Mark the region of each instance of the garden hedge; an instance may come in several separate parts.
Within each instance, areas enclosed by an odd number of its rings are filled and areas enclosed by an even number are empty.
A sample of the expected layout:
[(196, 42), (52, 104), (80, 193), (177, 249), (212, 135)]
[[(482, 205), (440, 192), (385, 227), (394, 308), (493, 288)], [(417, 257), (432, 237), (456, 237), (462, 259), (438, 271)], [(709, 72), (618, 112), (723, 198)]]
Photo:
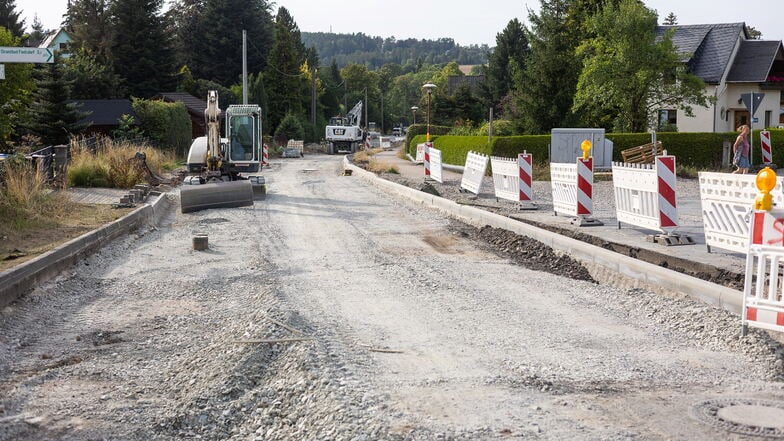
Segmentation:
[[(549, 157), (550, 135), (524, 135), (522, 136), (494, 137), (489, 146), (486, 137), (478, 136), (431, 136), (435, 147), (441, 150), (444, 163), (463, 166), (467, 152), (471, 150), (500, 157), (515, 157), (524, 151), (532, 152), (535, 161), (546, 161)], [(657, 137), (669, 154), (677, 156), (679, 165), (687, 165), (699, 168), (714, 168), (721, 165), (724, 141), (733, 143), (738, 133), (733, 132), (723, 133), (658, 133)], [(651, 138), (650, 133), (607, 133), (606, 138), (614, 142), (613, 160), (622, 161), (621, 150), (649, 143)], [(784, 166), (784, 129), (770, 129), (773, 154), (773, 162)], [(759, 129), (753, 132), (754, 140), (753, 162), (757, 164), (761, 162)], [(409, 138), (409, 153), (415, 154), (417, 144), (425, 141), (425, 136), (420, 135)], [(431, 135), (435, 132), (431, 125)]]
[(141, 128), (147, 136), (157, 142), (162, 149), (172, 149), (179, 155), (186, 154), (191, 143), (192, 125), (191, 119), (184, 104), (180, 102), (170, 103), (158, 100), (147, 100), (133, 98), (132, 105), (134, 111), (139, 119)]

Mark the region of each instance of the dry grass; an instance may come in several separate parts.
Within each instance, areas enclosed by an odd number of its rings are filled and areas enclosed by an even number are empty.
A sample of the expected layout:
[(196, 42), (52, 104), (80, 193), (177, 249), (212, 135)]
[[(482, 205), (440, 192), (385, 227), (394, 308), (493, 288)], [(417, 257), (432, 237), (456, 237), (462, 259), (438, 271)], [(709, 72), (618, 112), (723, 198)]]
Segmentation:
[(408, 160), (406, 147), (404, 146), (397, 150), (396, 155), (399, 159)]
[(145, 177), (137, 167), (135, 162), (131, 160), (137, 152), (145, 152), (147, 164), (154, 173), (159, 174), (162, 169), (171, 169), (176, 162), (174, 154), (160, 151), (150, 146), (140, 146), (121, 141), (116, 142), (108, 138), (104, 138), (99, 141), (94, 153), (84, 144), (83, 140), (74, 140), (71, 144), (71, 160), (68, 171), (68, 181), (71, 186), (93, 187), (130, 188), (139, 183), (143, 182)]
[(8, 162), (5, 166), (3, 183), (0, 187), (0, 235), (13, 234), (40, 225), (46, 225), (73, 209), (73, 204), (62, 192), (50, 191), (47, 187), (43, 173), (28, 162)]
[(365, 150), (358, 152), (353, 155), (353, 161), (356, 165), (366, 169), (367, 170), (377, 174), (384, 173), (388, 173), (399, 174), (399, 170), (394, 165), (384, 162), (376, 160), (373, 155), (384, 150), (380, 149), (376, 149), (374, 150)]

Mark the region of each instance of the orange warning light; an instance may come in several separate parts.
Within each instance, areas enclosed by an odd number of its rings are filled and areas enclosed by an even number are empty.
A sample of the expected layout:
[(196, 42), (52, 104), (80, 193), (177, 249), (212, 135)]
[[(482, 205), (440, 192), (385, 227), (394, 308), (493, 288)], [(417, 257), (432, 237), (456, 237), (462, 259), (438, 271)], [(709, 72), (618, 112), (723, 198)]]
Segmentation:
[(590, 153), (592, 146), (592, 145), (591, 141), (586, 139), (581, 144), (581, 148), (583, 151), (583, 159), (587, 159), (590, 157)]
[(760, 193), (755, 200), (754, 208), (757, 210), (761, 210), (770, 211), (772, 208), (772, 198), (771, 191), (775, 188), (777, 181), (776, 172), (769, 167), (766, 167), (758, 172), (756, 179), (756, 185)]

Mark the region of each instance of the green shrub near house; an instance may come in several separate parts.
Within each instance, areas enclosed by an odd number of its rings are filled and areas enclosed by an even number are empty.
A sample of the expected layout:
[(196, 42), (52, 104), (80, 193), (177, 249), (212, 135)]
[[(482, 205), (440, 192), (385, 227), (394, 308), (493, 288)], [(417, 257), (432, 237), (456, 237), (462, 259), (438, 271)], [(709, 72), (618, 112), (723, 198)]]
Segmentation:
[[(463, 137), (451, 136), (431, 136), (435, 147), (442, 151), (442, 158), (444, 163), (463, 166), (467, 152), (471, 150), (499, 157), (516, 157), (519, 152), (527, 151), (533, 155), (536, 162), (546, 162), (549, 154), (550, 135), (524, 135), (522, 136), (494, 137), (489, 146), (486, 137), (470, 136)], [(657, 133), (657, 139), (661, 141), (668, 154), (676, 156), (677, 160), (680, 165), (704, 169), (715, 168), (721, 165), (724, 141), (733, 143), (737, 136), (736, 132), (720, 133), (671, 133)], [(650, 142), (652, 136), (648, 133), (607, 133), (606, 138), (614, 142), (613, 160), (622, 161), (621, 151), (633, 147), (639, 146)], [(770, 129), (774, 163), (784, 167), (784, 129)], [(761, 163), (760, 142), (759, 129), (753, 132), (754, 139), (753, 162), (757, 164)], [(424, 142), (425, 136), (419, 135), (411, 138), (408, 145), (410, 154), (415, 155), (417, 144)]]
[(140, 122), (140, 126), (146, 135), (163, 149), (171, 149), (181, 156), (186, 153), (191, 143), (192, 125), (190, 117), (184, 104), (180, 102), (171, 103), (158, 100), (149, 100), (132, 98), (132, 107)]

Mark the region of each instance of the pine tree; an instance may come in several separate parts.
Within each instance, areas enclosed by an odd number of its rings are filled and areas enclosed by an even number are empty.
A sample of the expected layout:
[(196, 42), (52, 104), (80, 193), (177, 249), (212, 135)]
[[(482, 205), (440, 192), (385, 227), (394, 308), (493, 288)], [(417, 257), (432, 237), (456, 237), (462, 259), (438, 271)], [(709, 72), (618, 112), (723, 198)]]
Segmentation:
[(674, 25), (678, 24), (677, 21), (677, 16), (672, 12), (670, 12), (666, 17), (664, 20), (663, 24), (666, 25)]
[[(5, 80), (0, 80), (0, 147), (6, 146), (8, 142), (16, 133), (16, 129), (29, 104), (30, 92), (34, 86), (31, 78), (32, 64), (10, 63), (5, 66)], [(20, 42), (18, 38), (13, 37), (7, 29), (0, 27), (0, 46), (18, 46)]]
[(569, 127), (577, 122), (577, 117), (571, 112), (572, 102), (582, 62), (575, 56), (576, 45), (580, 43), (581, 23), (572, 21), (573, 17), (569, 15), (571, 3), (569, 0), (543, 0), (539, 16), (532, 12), (528, 15), (531, 28), (528, 38), (531, 49), (529, 58), (525, 66), (515, 78), (515, 104), (520, 114), (520, 119), (515, 121), (518, 129), (527, 133), (545, 133), (555, 127)]
[(15, 0), (0, 0), (0, 27), (3, 27), (10, 31), (13, 36), (17, 38), (23, 38), (25, 27), (25, 20), (19, 20), (21, 13), (16, 11)]
[(528, 41), (521, 23), (516, 18), (511, 20), (503, 31), (496, 35), (496, 46), (494, 50), (488, 57), (487, 80), (493, 102), (497, 102), (508, 93), (512, 86), (512, 76), (509, 64), (513, 63), (519, 68), (524, 68), (529, 51)]
[(102, 63), (81, 48), (72, 52), (70, 57), (64, 60), (64, 76), (72, 85), (72, 99), (114, 99), (126, 96), (126, 91), (121, 78), (115, 74), (111, 66)]
[(77, 50), (81, 49), (89, 56), (94, 58), (101, 63), (108, 64), (112, 60), (111, 53), (111, 47), (114, 33), (108, 0), (75, 0), (70, 3), (66, 16), (66, 26), (73, 40), (72, 44)]
[(176, 83), (176, 73), (170, 39), (165, 27), (164, 19), (159, 14), (164, 0), (124, 0), (113, 3), (112, 10), (113, 24), (114, 28), (122, 31), (115, 34), (111, 50), (115, 71), (124, 81), (130, 95), (139, 98), (149, 98), (160, 92), (174, 90)]
[(45, 145), (54, 145), (67, 144), (71, 136), (78, 134), (89, 125), (80, 122), (88, 113), (79, 110), (79, 105), (71, 101), (71, 84), (64, 78), (63, 65), (60, 55), (56, 53), (53, 63), (39, 65), (35, 70), (35, 78), (36, 88), (32, 95), (32, 103), (30, 107), (30, 121), (25, 125), (30, 133), (40, 138)]
[(300, 69), (302, 56), (298, 51), (297, 43), (294, 39), (295, 34), (291, 31), (293, 20), (288, 12), (284, 7), (280, 7), (275, 22), (275, 41), (269, 54), (267, 70), (265, 74), (266, 87), (268, 95), (268, 113), (272, 127), (276, 127), (288, 112), (298, 116), (303, 115), (302, 103), (303, 99), (302, 92), (305, 83)]
[(179, 56), (178, 63), (189, 66), (195, 78), (214, 81), (226, 86), (240, 82), (242, 70), (242, 30), (247, 30), (248, 48), (248, 72), (264, 71), (273, 39), (274, 26), (269, 3), (264, 0), (179, 0), (172, 8), (176, 32), (176, 45)]
[(32, 31), (26, 36), (25, 45), (28, 47), (39, 47), (46, 37), (48, 33), (44, 28), (37, 14), (34, 16), (33, 23), (31, 27)]

